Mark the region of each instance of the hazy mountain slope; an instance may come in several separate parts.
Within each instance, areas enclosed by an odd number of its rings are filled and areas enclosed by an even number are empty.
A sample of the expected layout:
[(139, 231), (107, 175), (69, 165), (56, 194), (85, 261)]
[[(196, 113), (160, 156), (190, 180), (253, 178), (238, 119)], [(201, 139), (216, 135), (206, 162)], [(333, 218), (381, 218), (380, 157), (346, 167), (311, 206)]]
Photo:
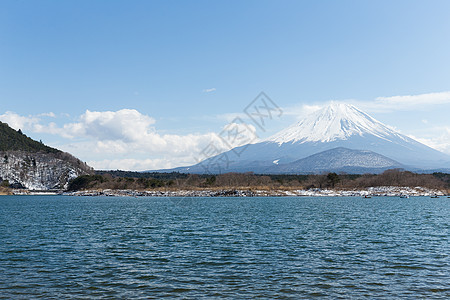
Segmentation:
[(401, 164), (391, 159), (368, 150), (353, 150), (340, 147), (318, 153), (296, 161), (286, 164), (276, 164), (265, 171), (265, 173), (274, 174), (295, 174), (331, 172), (343, 172), (356, 174), (359, 173), (380, 173), (388, 169), (403, 168)]

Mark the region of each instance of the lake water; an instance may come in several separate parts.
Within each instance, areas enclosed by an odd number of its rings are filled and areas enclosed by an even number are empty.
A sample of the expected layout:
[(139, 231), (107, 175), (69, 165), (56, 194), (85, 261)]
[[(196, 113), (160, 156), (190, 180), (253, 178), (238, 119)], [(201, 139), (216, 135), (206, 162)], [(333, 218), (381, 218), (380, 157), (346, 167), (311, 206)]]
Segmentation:
[(50, 299), (73, 298), (171, 298), (196, 299), (200, 298), (233, 299), (290, 299), (407, 298), (450, 299), (450, 199), (422, 197), (406, 199), (378, 197), (369, 199), (355, 198), (193, 198), (186, 199), (148, 198), (113, 198), (50, 196), (1, 196), (0, 201), (0, 298), (41, 298)]

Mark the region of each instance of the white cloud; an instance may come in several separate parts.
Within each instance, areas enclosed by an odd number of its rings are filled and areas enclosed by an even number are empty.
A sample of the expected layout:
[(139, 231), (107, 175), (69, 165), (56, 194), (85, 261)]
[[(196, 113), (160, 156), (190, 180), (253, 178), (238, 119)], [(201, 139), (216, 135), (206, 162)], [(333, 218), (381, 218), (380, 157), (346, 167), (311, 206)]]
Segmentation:
[(385, 97), (378, 97), (370, 101), (366, 101), (350, 99), (343, 101), (344, 102), (351, 103), (365, 111), (370, 112), (378, 112), (382, 113), (400, 111), (411, 111), (421, 109), (427, 109), (433, 106), (440, 105), (450, 104), (450, 91), (443, 92), (429, 93), (414, 95), (404, 95)]
[(64, 130), (60, 128), (53, 122), (43, 125), (41, 117), (47, 117), (54, 118), (57, 116), (53, 113), (42, 113), (35, 116), (22, 116), (16, 113), (8, 111), (0, 116), (0, 121), (8, 124), (12, 128), (16, 130), (20, 129), (23, 131), (31, 131), (37, 133), (46, 133), (64, 136), (65, 137), (71, 137)]
[(210, 89), (205, 89), (201, 92), (208, 93), (215, 92), (216, 90), (216, 88), (208, 88)]
[(56, 116), (53, 112), (50, 112), (46, 113), (42, 113), (37, 116), (39, 117), (46, 117), (55, 118)]
[(408, 95), (385, 97), (376, 97), (375, 101), (385, 105), (398, 105), (402, 106), (407, 105), (407, 106), (414, 105), (421, 105), (425, 104), (426, 105), (445, 104), (450, 103), (450, 91), (442, 92), (430, 93), (415, 95)]
[(295, 117), (296, 120), (300, 120), (306, 117), (310, 114), (318, 110), (319, 110), (328, 104), (329, 102), (321, 104), (307, 104), (297, 105), (289, 107), (286, 107), (282, 108), (283, 114), (287, 116)]
[(400, 111), (409, 111), (428, 108), (437, 105), (441, 105), (450, 104), (450, 91), (445, 91), (443, 92), (429, 93), (414, 95), (403, 95), (384, 97), (378, 97), (372, 100), (361, 100), (353, 99), (335, 100), (318, 103), (312, 103), (289, 107), (285, 107), (283, 111), (285, 115), (293, 115), (298, 117), (296, 118), (302, 118), (306, 115), (315, 111), (325, 106), (331, 102), (353, 104), (358, 108), (366, 112), (375, 113), (373, 112), (382, 113)]
[(37, 117), (33, 116), (21, 116), (13, 112), (8, 111), (1, 115), (0, 116), (0, 121), (6, 123), (12, 128), (16, 130), (18, 130), (33, 129), (35, 125), (37, 125), (40, 121), (41, 120)]
[(258, 140), (259, 138), (257, 134), (256, 129), (254, 125), (241, 122), (240, 123), (234, 122), (228, 124), (224, 126), (222, 131), (219, 135), (221, 139), (221, 144), (223, 149), (230, 148), (230, 149), (252, 143)]
[(58, 130), (51, 131), (64, 137), (81, 138), (90, 142), (90, 147), (89, 151), (97, 155), (102, 154), (111, 156), (124, 155), (132, 156), (145, 154), (149, 157), (161, 156), (180, 157), (190, 157), (192, 161), (195, 154), (199, 152), (211, 142), (219, 140), (215, 133), (179, 135), (169, 134), (160, 135), (154, 127), (155, 120), (147, 115), (142, 114), (136, 110), (125, 109), (114, 112), (109, 111), (105, 112), (96, 112), (88, 111), (80, 117), (80, 121), (76, 123), (68, 123)]
[(447, 127), (436, 127), (428, 129), (426, 134), (425, 132), (425, 137), (419, 137), (411, 135), (407, 135), (410, 137), (428, 146), (445, 153), (450, 154), (450, 127), (446, 126)]
[(128, 142), (133, 142), (144, 138), (152, 134), (152, 128), (149, 126), (154, 124), (155, 120), (148, 116), (144, 115), (133, 109), (123, 109), (115, 112), (110, 111), (99, 112), (87, 110), (80, 118), (80, 122), (76, 123), (71, 123), (64, 125), (64, 130), (75, 136), (89, 136), (99, 140), (120, 140)]
[(219, 151), (227, 151), (233, 147), (245, 144), (256, 131), (255, 126), (231, 123), (225, 126), (221, 134), (228, 137), (239, 134), (236, 139), (228, 140), (216, 133), (178, 135), (172, 134), (159, 134), (154, 126), (155, 119), (134, 109), (123, 109), (118, 111), (87, 111), (79, 117), (77, 122), (66, 123), (59, 126), (54, 122), (45, 123), (41, 118), (32, 116), (26, 117), (10, 112), (0, 116), (0, 120), (10, 123), (13, 127), (26, 129), (35, 133), (42, 133), (54, 135), (63, 138), (56, 147), (73, 154), (81, 159), (89, 161), (94, 168), (113, 169), (145, 170), (163, 168), (168, 168), (196, 163), (200, 153), (211, 144)]
[(113, 160), (89, 161), (88, 164), (98, 170), (124, 170), (145, 171), (161, 169), (172, 168), (172, 164), (164, 159), (111, 159)]

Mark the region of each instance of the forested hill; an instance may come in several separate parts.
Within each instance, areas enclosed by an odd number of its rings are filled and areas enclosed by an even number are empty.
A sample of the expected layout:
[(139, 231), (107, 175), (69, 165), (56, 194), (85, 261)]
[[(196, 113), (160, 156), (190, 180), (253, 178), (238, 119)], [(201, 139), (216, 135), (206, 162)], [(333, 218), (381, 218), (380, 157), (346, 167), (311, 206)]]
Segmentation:
[(47, 146), (28, 137), (22, 133), (20, 129), (17, 131), (8, 126), (8, 124), (0, 122), (0, 151), (22, 151), (34, 153), (40, 152), (47, 153), (60, 153), (61, 151), (57, 149)]
[(8, 124), (0, 122), (0, 184), (5, 187), (16, 188), (25, 188), (33, 190), (65, 189), (71, 180), (79, 176), (93, 174), (93, 169), (86, 164), (70, 154), (45, 145), (30, 138), (25, 135), (19, 130), (17, 131), (9, 127)]

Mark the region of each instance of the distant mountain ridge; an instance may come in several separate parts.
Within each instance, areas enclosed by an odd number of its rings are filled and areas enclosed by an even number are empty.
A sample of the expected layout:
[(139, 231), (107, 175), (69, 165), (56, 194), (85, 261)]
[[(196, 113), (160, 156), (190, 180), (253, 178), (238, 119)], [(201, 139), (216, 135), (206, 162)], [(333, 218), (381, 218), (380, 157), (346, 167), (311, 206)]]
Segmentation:
[(265, 170), (264, 173), (273, 174), (283, 174), (310, 173), (314, 174), (326, 172), (347, 173), (359, 174), (360, 173), (370, 173), (377, 174), (389, 169), (405, 168), (403, 165), (393, 160), (379, 154), (366, 150), (353, 150), (341, 147), (321, 152), (293, 162), (282, 165), (277, 164)]
[(30, 138), (24, 135), (21, 131), (17, 131), (11, 128), (5, 123), (0, 122), (0, 183), (6, 184), (12, 187), (36, 190), (63, 189), (67, 188), (69, 181), (81, 175), (93, 173), (93, 169), (78, 159), (69, 154), (45, 145)]
[[(242, 146), (205, 160), (193, 166), (164, 170), (192, 173), (254, 172), (259, 174), (282, 169), (273, 165), (286, 165), (294, 162), (325, 151), (340, 148), (362, 151), (373, 151), (372, 159), (363, 164), (352, 166), (354, 170), (359, 169), (363, 171), (372, 168), (378, 169), (378, 161), (382, 156), (409, 170), (445, 169), (450, 168), (450, 156), (429, 147), (395, 131), (352, 105), (339, 103), (332, 103), (261, 142)], [(316, 172), (312, 169), (308, 170), (303, 167), (297, 170), (286, 167), (290, 172), (305, 173)], [(321, 169), (333, 170), (332, 164), (329, 160), (328, 166)], [(322, 159), (323, 163), (328, 160)]]

